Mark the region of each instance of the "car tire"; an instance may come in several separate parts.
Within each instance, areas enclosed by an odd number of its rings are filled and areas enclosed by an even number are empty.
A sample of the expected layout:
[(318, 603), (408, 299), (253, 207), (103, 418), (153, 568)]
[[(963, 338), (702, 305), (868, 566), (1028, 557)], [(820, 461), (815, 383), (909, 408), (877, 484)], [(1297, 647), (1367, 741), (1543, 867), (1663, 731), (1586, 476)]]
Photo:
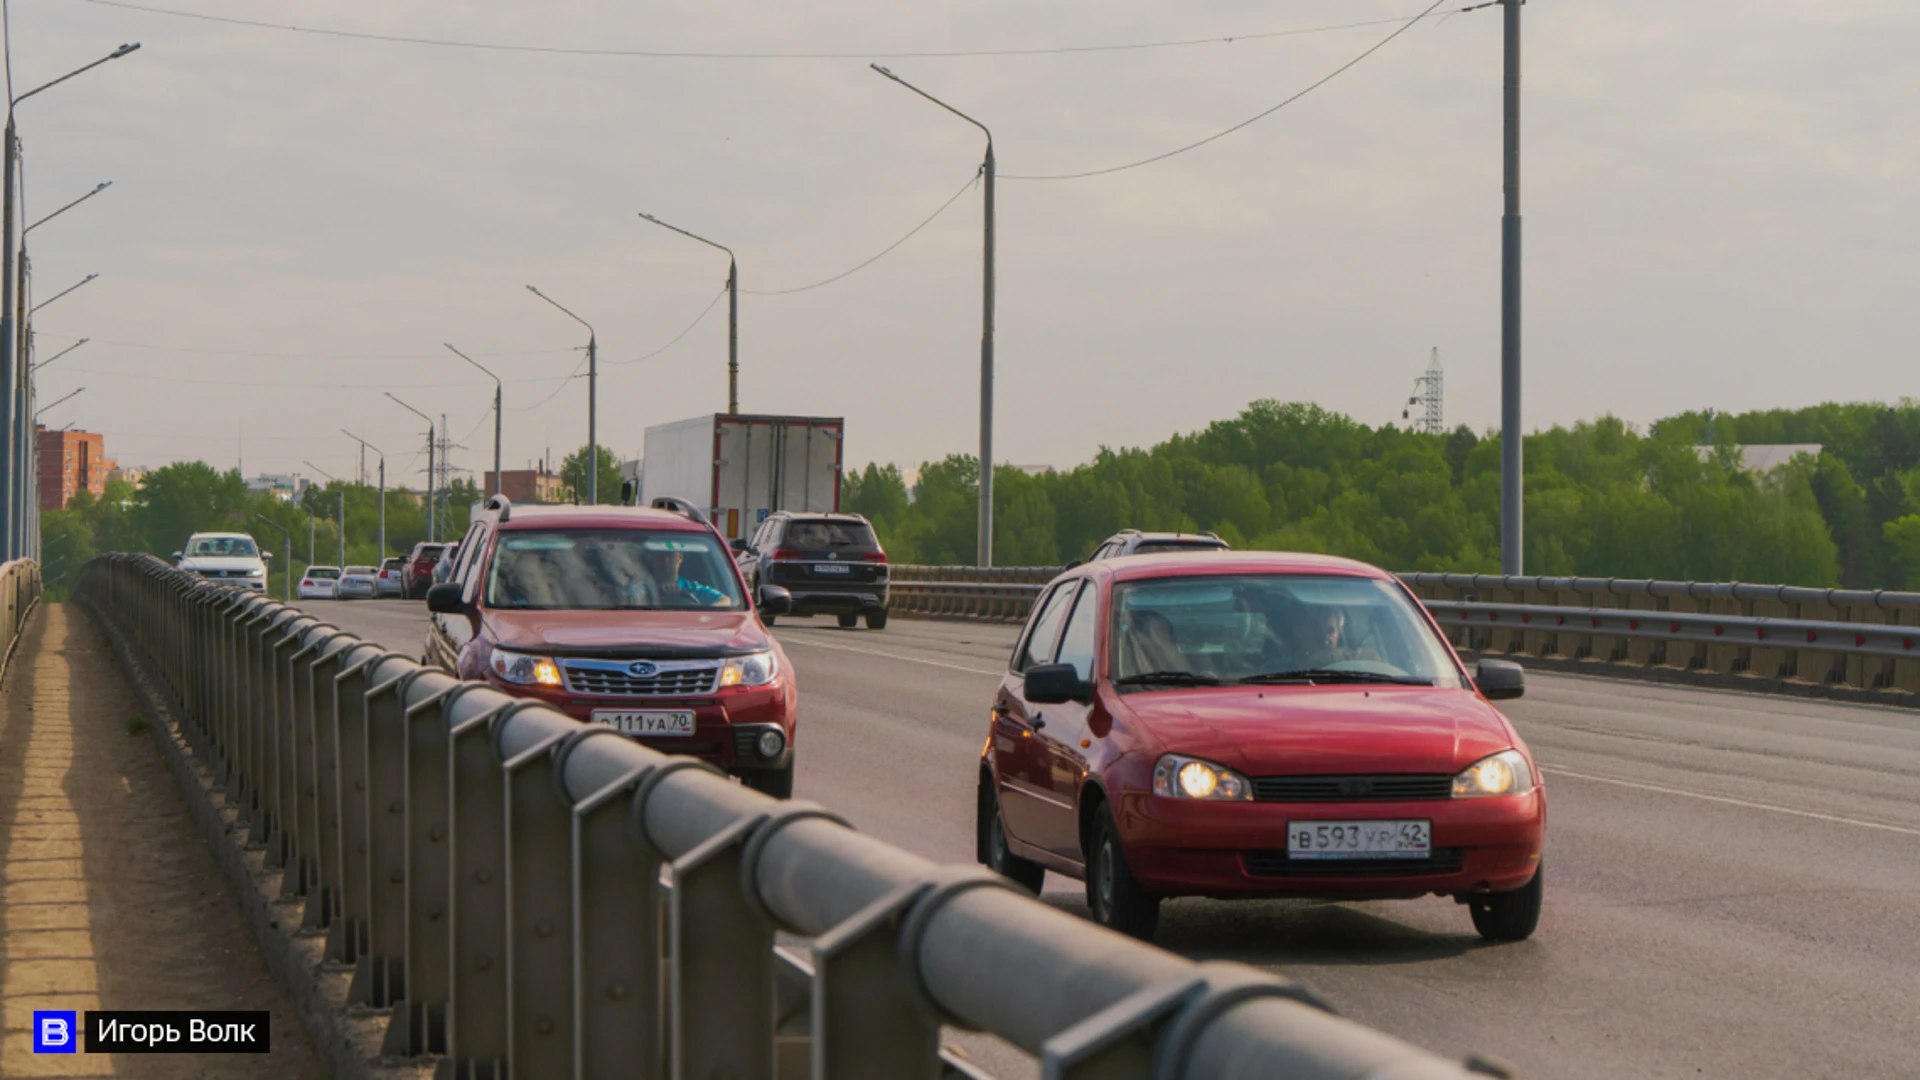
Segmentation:
[(857, 628), (859, 621), (859, 615), (850, 613), (845, 613), (837, 615), (838, 626), (844, 630), (849, 630)]
[(992, 871), (1012, 881), (1037, 896), (1044, 882), (1045, 868), (1013, 853), (1008, 845), (1003, 821), (999, 811), (999, 804), (990, 777), (983, 774), (979, 787), (976, 828), (979, 861)]
[(868, 613), (865, 618), (867, 628), (872, 631), (884, 630), (887, 624), (888, 613), (884, 610)]
[(1487, 941), (1518, 941), (1527, 939), (1536, 931), (1543, 905), (1544, 887), (1544, 867), (1543, 863), (1528, 884), (1517, 890), (1474, 897), (1468, 901), (1474, 928)]
[(1129, 869), (1110, 805), (1103, 802), (1097, 809), (1086, 856), (1087, 874), (1085, 883), (1088, 903), (1095, 922), (1143, 941), (1151, 941), (1157, 926), (1160, 898), (1149, 893), (1136, 882)]
[(748, 787), (777, 799), (791, 799), (794, 780), (794, 765), (790, 762), (785, 768), (747, 771), (741, 774), (742, 781)]

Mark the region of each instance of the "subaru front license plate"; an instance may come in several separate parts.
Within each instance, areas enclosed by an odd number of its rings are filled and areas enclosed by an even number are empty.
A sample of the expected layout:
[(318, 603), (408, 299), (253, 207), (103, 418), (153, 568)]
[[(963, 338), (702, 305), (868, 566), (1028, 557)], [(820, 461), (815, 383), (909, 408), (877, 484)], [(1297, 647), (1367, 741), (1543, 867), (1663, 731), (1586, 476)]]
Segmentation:
[(1431, 856), (1431, 820), (1376, 820), (1372, 821), (1316, 821), (1290, 822), (1288, 826), (1288, 850), (1290, 858), (1308, 860), (1366, 859), (1392, 858), (1423, 859)]
[(594, 723), (605, 725), (626, 734), (642, 736), (691, 736), (695, 730), (695, 714), (691, 711), (653, 711), (595, 710), (590, 714)]

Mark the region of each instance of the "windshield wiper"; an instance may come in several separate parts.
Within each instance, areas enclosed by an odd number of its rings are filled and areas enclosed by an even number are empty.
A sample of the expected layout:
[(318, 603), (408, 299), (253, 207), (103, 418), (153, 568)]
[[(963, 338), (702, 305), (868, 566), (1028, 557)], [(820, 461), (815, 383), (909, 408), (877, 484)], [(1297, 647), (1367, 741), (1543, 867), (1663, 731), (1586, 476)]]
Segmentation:
[(1429, 677), (1394, 675), (1369, 671), (1316, 668), (1263, 673), (1236, 680), (1242, 684), (1313, 683), (1349, 682), (1431, 686), (1435, 681)]
[(1116, 686), (1157, 684), (1172, 685), (1203, 686), (1219, 685), (1222, 681), (1214, 676), (1188, 671), (1157, 671), (1130, 675), (1114, 680)]

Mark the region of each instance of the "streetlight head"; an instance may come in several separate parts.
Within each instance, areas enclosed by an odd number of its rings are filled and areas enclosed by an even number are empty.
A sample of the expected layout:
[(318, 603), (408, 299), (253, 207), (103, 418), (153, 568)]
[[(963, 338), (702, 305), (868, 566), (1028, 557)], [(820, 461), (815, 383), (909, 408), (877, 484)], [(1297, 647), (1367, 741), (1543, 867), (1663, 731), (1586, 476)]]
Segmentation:
[(109, 56), (109, 59), (118, 58), (140, 49), (141, 43), (136, 42), (123, 44)]
[(104, 190), (112, 185), (112, 180), (99, 183), (94, 190), (94, 194)]
[(658, 219), (652, 214), (645, 212), (640, 212), (639, 216), (646, 220), (653, 221), (657, 223)]

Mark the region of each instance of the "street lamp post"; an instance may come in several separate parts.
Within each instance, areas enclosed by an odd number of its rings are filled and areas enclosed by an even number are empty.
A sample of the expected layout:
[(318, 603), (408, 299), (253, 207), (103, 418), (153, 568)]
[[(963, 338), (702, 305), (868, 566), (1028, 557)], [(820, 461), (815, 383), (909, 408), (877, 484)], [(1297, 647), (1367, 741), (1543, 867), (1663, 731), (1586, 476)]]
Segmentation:
[(738, 327), (737, 312), (738, 304), (737, 259), (732, 249), (674, 225), (667, 223), (648, 213), (641, 212), (639, 217), (674, 232), (723, 251), (729, 255), (729, 273), (726, 285), (729, 296), (728, 415), (739, 414), (738, 399)]
[(39, 416), (45, 412), (85, 391), (86, 387), (82, 386), (33, 412), (33, 420), (37, 422)]
[(871, 64), (873, 70), (979, 128), (987, 139), (982, 169), (984, 210), (983, 275), (983, 319), (980, 372), (979, 493), (977, 561), (982, 568), (992, 566), (993, 524), (993, 434), (995, 279), (995, 187), (996, 165), (991, 132), (984, 124), (913, 85), (878, 64)]
[(597, 505), (598, 450), (597, 431), (597, 335), (593, 327), (579, 316), (550, 298), (533, 285), (527, 285), (529, 291), (578, 322), (589, 330), (588, 354), (589, 370), (589, 412), (587, 473), (587, 501), (589, 505)]
[(19, 324), (15, 316), (17, 283), (14, 236), (17, 167), (19, 159), (15, 107), (31, 97), (109, 61), (120, 58), (140, 48), (139, 43), (129, 43), (102, 58), (8, 100), (3, 140), (4, 180), (0, 182), (0, 384), (7, 388), (0, 396), (0, 477), (0, 548), (0, 557), (15, 558), (24, 548), (15, 540), (24, 517), (15, 510), (27, 482), (23, 472), (26, 454), (21, 453), (25, 432), (32, 430), (26, 407), (18, 351)]
[[(503, 396), (501, 380), (496, 375), (449, 343), (442, 343), (454, 354), (480, 370), (496, 382), (496, 396), (494, 409), (496, 416), (494, 444), (494, 480), (492, 494), (500, 495), (502, 482), (501, 467), (501, 447), (503, 415)], [(592, 434), (590, 422), (590, 442)], [(590, 397), (592, 392), (590, 385)]]
[(1520, 205), (1520, 94), (1521, 0), (1504, 0), (1504, 111), (1501, 328), (1502, 384), (1501, 555), (1503, 574), (1517, 576), (1523, 573), (1522, 351), (1521, 346), (1522, 282), (1521, 278), (1522, 232)]
[(83, 338), (43, 361), (31, 364), (30, 372), (36, 372), (67, 354), (88, 343), (91, 338)]
[(378, 458), (378, 490), (379, 504), (378, 551), (380, 560), (384, 561), (387, 551), (385, 526), (386, 522), (385, 478), (384, 453), (364, 440), (343, 428), (342, 432), (362, 446), (363, 452), (368, 449), (374, 450)]
[(291, 544), (291, 533), (289, 529), (259, 514), (253, 514), (256, 519), (282, 532), (284, 537), (285, 565), (283, 569), (283, 595), (285, 602), (291, 603), (292, 599)]
[(338, 485), (339, 512), (337, 542), (338, 565), (343, 571), (347, 564), (344, 557), (346, 524), (344, 499), (345, 493), (345, 485), (309, 461), (302, 460), (304, 464), (332, 482)]
[(435, 426), (433, 420), (426, 414), (402, 401), (390, 392), (385, 392), (386, 396), (427, 422), (428, 456), (428, 483), (427, 487), (428, 541), (437, 540), (435, 509), (436, 497), (434, 463)]

